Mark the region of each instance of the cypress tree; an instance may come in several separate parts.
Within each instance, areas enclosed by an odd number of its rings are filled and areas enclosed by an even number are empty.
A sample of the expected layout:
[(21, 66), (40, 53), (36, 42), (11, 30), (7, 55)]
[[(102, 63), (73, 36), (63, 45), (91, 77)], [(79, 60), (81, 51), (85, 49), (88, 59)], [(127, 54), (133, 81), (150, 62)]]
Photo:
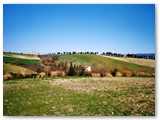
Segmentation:
[(69, 70), (68, 75), (71, 76), (75, 76), (76, 74), (75, 67), (73, 67), (73, 65), (71, 61)]
[(79, 74), (80, 76), (84, 76), (85, 74), (85, 68), (81, 68), (81, 70)]
[(65, 71), (67, 68), (67, 61), (65, 61), (64, 68)]

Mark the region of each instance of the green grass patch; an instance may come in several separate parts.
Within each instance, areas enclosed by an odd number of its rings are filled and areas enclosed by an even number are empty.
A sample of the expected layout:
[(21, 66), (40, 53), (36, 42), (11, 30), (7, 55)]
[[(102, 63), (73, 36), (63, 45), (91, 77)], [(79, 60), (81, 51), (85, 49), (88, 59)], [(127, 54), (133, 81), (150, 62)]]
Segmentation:
[[(123, 85), (123, 89), (119, 90), (118, 89), (102, 90), (103, 91), (95, 90), (90, 93), (82, 92), (77, 92), (70, 89), (66, 89), (62, 87), (56, 86), (51, 85), (56, 80), (54, 79), (48, 81), (36, 78), (37, 79), (24, 79), (4, 81), (3, 86), (3, 115), (6, 116), (132, 116), (147, 116), (155, 116), (154, 92), (150, 93), (145, 91), (154, 91), (154, 88), (150, 88), (150, 84), (144, 82), (146, 79), (141, 77), (140, 80), (136, 85), (131, 85), (133, 81), (124, 82), (120, 77), (120, 81), (109, 80), (104, 83), (105, 84), (109, 83), (109, 86), (119, 86)], [(154, 83), (154, 78), (149, 78), (150, 83)], [(92, 84), (92, 82), (86, 82), (83, 84)], [(100, 84), (101, 80), (99, 81), (96, 80), (97, 84)], [(85, 79), (82, 79), (82, 83), (83, 81)], [(88, 81), (90, 80), (86, 78)]]
[(18, 63), (30, 65), (39, 64), (40, 62), (40, 60), (35, 60), (23, 59), (19, 58), (7, 57), (3, 57), (3, 61), (9, 63)]

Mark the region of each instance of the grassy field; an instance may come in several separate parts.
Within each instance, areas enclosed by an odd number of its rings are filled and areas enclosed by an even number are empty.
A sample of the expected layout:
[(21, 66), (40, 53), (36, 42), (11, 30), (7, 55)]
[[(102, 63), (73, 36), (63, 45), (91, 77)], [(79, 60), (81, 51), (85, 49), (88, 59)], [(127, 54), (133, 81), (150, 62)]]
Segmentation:
[(155, 77), (119, 77), (107, 78), (75, 77), (64, 77), (62, 78), (56, 78), (52, 79), (50, 78), (43, 80), (37, 78), (35, 79), (20, 79), (14, 80), (4, 81), (3, 86), (3, 111), (4, 116), (37, 116), (35, 115), (42, 116), (94, 116), (151, 116), (155, 115)]
[(128, 69), (132, 71), (142, 71), (149, 72), (153, 72), (156, 70), (152, 67), (150, 67), (139, 65), (132, 63), (127, 62), (118, 60), (116, 60), (109, 58), (96, 55), (82, 55), (77, 54), (73, 55), (63, 55), (59, 56), (59, 60), (62, 61), (69, 61), (67, 62), (71, 61), (76, 64), (89, 65), (94, 66), (105, 67), (109, 70), (113, 70), (115, 67), (119, 69), (124, 69), (124, 68)]
[(13, 63), (17, 62), (18, 63), (30, 65), (32, 65), (40, 63), (40, 60), (36, 60), (26, 59), (19, 58), (9, 57), (5, 57), (4, 55), (3, 60), (4, 62)]
[(10, 64), (4, 63), (3, 65), (3, 69), (4, 73), (11, 73), (9, 72), (16, 73), (24, 72), (28, 71), (29, 73), (33, 73), (34, 71), (27, 69), (23, 67)]

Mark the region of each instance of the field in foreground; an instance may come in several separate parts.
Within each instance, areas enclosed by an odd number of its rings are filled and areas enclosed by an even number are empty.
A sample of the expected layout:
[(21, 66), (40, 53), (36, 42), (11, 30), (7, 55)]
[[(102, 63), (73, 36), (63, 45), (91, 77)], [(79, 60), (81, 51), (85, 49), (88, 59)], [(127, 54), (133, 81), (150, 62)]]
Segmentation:
[(155, 116), (155, 77), (124, 77), (102, 78), (72, 78), (68, 78), (58, 78), (42, 80), (37, 78), (35, 79), (24, 79), (4, 81), (3, 86), (3, 111), (5, 116), (37, 116), (35, 115), (42, 116), (90, 116), (131, 116), (129, 115), (136, 116)]

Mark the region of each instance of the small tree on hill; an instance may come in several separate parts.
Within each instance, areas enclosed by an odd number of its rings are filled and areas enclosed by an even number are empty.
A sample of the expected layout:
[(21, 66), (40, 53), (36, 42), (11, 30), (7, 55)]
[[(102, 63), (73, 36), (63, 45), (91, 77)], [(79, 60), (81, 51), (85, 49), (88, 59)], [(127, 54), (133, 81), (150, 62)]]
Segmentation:
[(51, 66), (45, 66), (44, 68), (44, 72), (46, 72), (47, 76), (48, 77), (49, 77), (49, 73), (51, 69)]
[(64, 70), (68, 69), (67, 68), (67, 61), (65, 61), (64, 66)]
[(116, 72), (120, 71), (116, 68), (115, 67), (113, 71), (111, 71), (111, 72), (114, 77), (116, 74)]
[(71, 61), (69, 70), (68, 75), (71, 76), (75, 76), (76, 74), (75, 67), (73, 67), (73, 65)]
[(85, 68), (81, 68), (81, 70), (79, 74), (79, 76), (85, 76)]

